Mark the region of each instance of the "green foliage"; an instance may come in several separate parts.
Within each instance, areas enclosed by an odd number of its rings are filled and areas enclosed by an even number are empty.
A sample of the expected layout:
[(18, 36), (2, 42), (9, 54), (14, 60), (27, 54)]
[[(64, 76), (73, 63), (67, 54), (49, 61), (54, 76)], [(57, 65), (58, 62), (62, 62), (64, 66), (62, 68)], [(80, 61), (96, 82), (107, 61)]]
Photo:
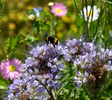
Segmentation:
[(24, 44), (23, 43), (22, 39), (19, 34), (15, 36), (13, 36), (9, 38), (8, 39), (6, 42), (6, 48), (8, 55), (9, 59), (13, 54), (20, 46), (20, 45)]
[(0, 19), (2, 17), (3, 9), (3, 5), (1, 1), (1, 0), (0, 1)]
[(38, 41), (38, 38), (35, 38), (35, 37), (25, 33), (26, 32), (22, 32), (21, 34), (24, 38), (25, 42), (29, 45), (33, 45), (32, 46), (35, 44), (33, 43)]
[(0, 81), (0, 89), (4, 89), (2, 90), (7, 89), (7, 86), (5, 81), (1, 80)]
[(28, 15), (32, 14), (33, 13), (34, 13), (35, 16), (37, 14), (35, 13), (34, 12), (34, 10), (33, 9), (29, 9), (28, 11)]

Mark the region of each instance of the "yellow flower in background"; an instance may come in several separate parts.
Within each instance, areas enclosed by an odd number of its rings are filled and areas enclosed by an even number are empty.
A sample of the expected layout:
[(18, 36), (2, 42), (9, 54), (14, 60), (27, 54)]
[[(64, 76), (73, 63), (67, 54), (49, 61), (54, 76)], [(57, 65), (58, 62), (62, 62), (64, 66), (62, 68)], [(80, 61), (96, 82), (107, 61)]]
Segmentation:
[(22, 2), (18, 2), (17, 5), (18, 8), (25, 8), (25, 4), (21, 1)]
[(47, 20), (46, 23), (47, 24), (51, 24), (51, 22)]
[(14, 0), (15, 3), (19, 2), (19, 0)]
[(70, 27), (70, 29), (71, 29), (75, 32), (73, 33), (77, 33), (77, 28), (73, 23)]
[(16, 5), (12, 2), (9, 2), (8, 5), (9, 9), (12, 8), (10, 9), (14, 8), (14, 5)]
[(62, 19), (64, 22), (69, 23), (70, 22), (70, 18), (66, 15), (62, 17)]
[(72, 0), (67, 0), (66, 3), (67, 6), (71, 6), (72, 4)]
[(13, 20), (16, 20), (16, 13), (13, 9), (11, 13), (9, 13), (9, 18)]
[(29, 9), (33, 9), (33, 7), (34, 6), (30, 5), (26, 8)]
[(58, 32), (57, 35), (58, 38), (62, 38), (63, 34), (62, 32)]
[(24, 2), (29, 2), (31, 0), (24, 0)]
[(16, 29), (16, 27), (15, 23), (10, 23), (8, 27), (9, 27), (10, 30), (12, 30)]
[(44, 12), (45, 11), (49, 11), (50, 10), (49, 7), (43, 7)]
[(22, 21), (22, 18), (27, 14), (24, 10), (23, 12), (17, 13), (17, 19), (20, 21)]
[(4, 22), (8, 22), (9, 17), (7, 16), (3, 16), (3, 18), (1, 20)]
[(75, 22), (75, 18), (71, 17), (70, 20), (70, 22)]
[(56, 27), (57, 32), (58, 31), (61, 31), (63, 27), (63, 24), (59, 25), (61, 26)]

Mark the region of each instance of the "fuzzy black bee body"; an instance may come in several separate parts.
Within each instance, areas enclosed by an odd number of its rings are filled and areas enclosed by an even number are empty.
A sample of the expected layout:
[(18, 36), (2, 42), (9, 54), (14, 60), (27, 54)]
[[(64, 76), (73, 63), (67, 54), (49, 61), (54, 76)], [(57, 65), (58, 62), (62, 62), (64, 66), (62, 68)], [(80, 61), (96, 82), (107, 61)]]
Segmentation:
[(58, 39), (51, 36), (47, 36), (45, 40), (47, 43), (52, 43), (50, 44), (57, 45), (58, 43)]

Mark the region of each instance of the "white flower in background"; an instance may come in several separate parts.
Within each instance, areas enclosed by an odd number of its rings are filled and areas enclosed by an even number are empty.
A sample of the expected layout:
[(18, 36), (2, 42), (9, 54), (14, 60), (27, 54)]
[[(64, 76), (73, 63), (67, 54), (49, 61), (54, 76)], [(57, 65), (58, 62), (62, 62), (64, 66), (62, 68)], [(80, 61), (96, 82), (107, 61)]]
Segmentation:
[(100, 9), (96, 7), (98, 6), (93, 6), (93, 9), (91, 9), (91, 6), (87, 6), (87, 11), (85, 6), (83, 9), (83, 12), (81, 11), (81, 16), (83, 16), (83, 13), (84, 11), (84, 17), (86, 22), (87, 20), (88, 16), (89, 17), (88, 22), (91, 22), (91, 19), (93, 21), (98, 19), (100, 10)]

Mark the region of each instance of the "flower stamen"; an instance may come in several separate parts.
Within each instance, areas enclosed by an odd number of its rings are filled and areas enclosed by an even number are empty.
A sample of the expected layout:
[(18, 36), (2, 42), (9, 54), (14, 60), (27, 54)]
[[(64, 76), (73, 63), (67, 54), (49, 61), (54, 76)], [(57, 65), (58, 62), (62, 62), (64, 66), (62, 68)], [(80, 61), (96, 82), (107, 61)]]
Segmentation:
[(9, 70), (13, 72), (14, 70), (15, 72), (16, 68), (14, 65), (10, 65), (9, 68)]
[(59, 8), (57, 8), (56, 11), (57, 13), (61, 13), (63, 11)]
[(87, 13), (88, 17), (89, 15), (92, 16), (92, 12), (93, 11)]

